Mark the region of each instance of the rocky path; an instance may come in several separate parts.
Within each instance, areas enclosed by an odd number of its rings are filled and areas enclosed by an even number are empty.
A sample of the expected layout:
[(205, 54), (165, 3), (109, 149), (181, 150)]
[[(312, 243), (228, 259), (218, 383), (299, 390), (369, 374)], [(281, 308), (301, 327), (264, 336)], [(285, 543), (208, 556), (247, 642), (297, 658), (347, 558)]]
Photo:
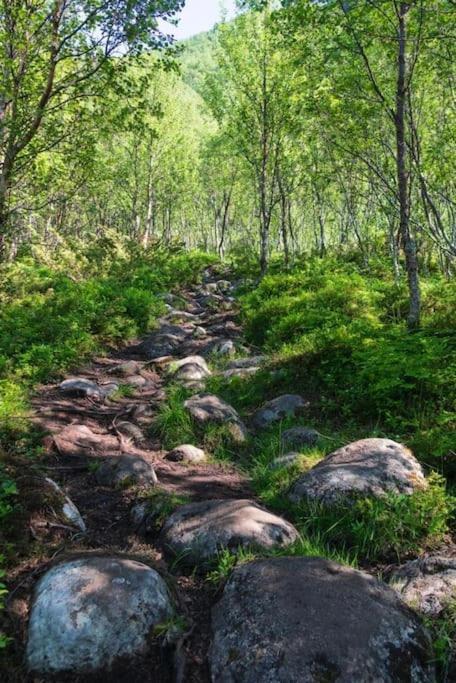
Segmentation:
[[(247, 477), (233, 467), (213, 461), (195, 442), (165, 452), (152, 427), (170, 385), (181, 384), (192, 391), (182, 409), (201, 430), (212, 424), (224, 425), (234, 443), (244, 443), (251, 429), (260, 430), (287, 415), (297, 415), (306, 405), (301, 396), (281, 396), (261, 407), (247, 427), (235, 410), (216, 396), (205, 393), (205, 381), (214, 371), (213, 358), (237, 356), (223, 365), (225, 376), (253, 374), (263, 361), (243, 344), (230, 283), (207, 271), (203, 285), (167, 299), (168, 312), (158, 328), (144, 339), (93, 363), (59, 385), (45, 386), (34, 398), (35, 422), (47, 431), (45, 479), (38, 484), (50, 495), (45, 509), (32, 520), (32, 534), (45, 545), (51, 537), (55, 551), (45, 564), (23, 567), (9, 607), (24, 629), (26, 671), (22, 668), (15, 681), (154, 681), (266, 683), (304, 681), (434, 681), (428, 638), (419, 618), (402, 602), (395, 591), (366, 574), (318, 558), (286, 557), (286, 550), (300, 539), (293, 524), (266, 510), (255, 501)], [(338, 490), (356, 489), (362, 478), (363, 492), (375, 494), (393, 482), (399, 492), (420, 485), (423, 475), (413, 456), (393, 442), (368, 439), (336, 452), (295, 484), (290, 495), (296, 499), (303, 495), (331, 502)], [(236, 568), (222, 594), (205, 576), (222, 548), (236, 549), (253, 546), (267, 555), (279, 550), (282, 557), (259, 559)], [(285, 436), (294, 445), (313, 443), (318, 433), (295, 426)], [(385, 471), (382, 449), (387, 449), (392, 465)], [(293, 461), (292, 453), (283, 456), (277, 467)]]

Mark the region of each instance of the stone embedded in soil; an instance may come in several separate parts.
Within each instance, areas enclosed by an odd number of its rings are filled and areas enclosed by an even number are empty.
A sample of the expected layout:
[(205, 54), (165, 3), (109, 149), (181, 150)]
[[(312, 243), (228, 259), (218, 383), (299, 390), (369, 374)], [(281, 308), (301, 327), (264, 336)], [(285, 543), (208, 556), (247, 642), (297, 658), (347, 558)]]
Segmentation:
[(342, 503), (355, 497), (380, 497), (388, 493), (403, 494), (411, 494), (425, 487), (426, 481), (420, 464), (406, 447), (389, 439), (372, 438), (357, 441), (341, 448), (330, 454), (297, 480), (289, 494), (294, 503), (304, 499), (321, 502), (327, 505)]
[(207, 458), (206, 453), (201, 449), (189, 444), (184, 444), (173, 449), (166, 455), (166, 459), (173, 462), (180, 462), (197, 463), (204, 462)]
[(191, 334), (192, 330), (180, 325), (162, 324), (159, 330), (146, 337), (138, 347), (138, 351), (144, 354), (150, 360), (170, 355), (174, 355), (180, 346), (187, 338)]
[(209, 394), (197, 394), (185, 401), (184, 405), (192, 417), (199, 425), (204, 426), (211, 423), (220, 424), (227, 424), (233, 439), (238, 442), (242, 442), (246, 440), (247, 436), (247, 429), (241, 420), (239, 415), (235, 409), (217, 396)]
[(101, 400), (113, 393), (118, 389), (118, 385), (113, 383), (104, 386), (100, 386), (96, 383), (85, 378), (71, 378), (63, 381), (59, 386), (60, 391), (71, 396), (86, 397)]
[(116, 430), (124, 436), (134, 441), (139, 443), (145, 440), (145, 436), (142, 430), (135, 424), (131, 422), (127, 421), (121, 421), (116, 424)]
[(146, 378), (141, 375), (134, 375), (130, 376), (127, 376), (124, 383), (136, 389), (145, 389), (149, 387), (147, 386), (152, 386), (152, 383), (147, 380)]
[(282, 433), (281, 438), (282, 443), (289, 446), (300, 447), (309, 447), (317, 444), (319, 437), (319, 433), (315, 430), (310, 428), (297, 426), (286, 430)]
[(198, 326), (194, 329), (193, 333), (193, 337), (196, 339), (204, 339), (207, 335), (208, 334), (206, 329), (202, 326)]
[(456, 557), (447, 557), (439, 555), (435, 555), (408, 562), (392, 573), (389, 579), (390, 586), (396, 590), (404, 602), (417, 611), (423, 614), (435, 617), (442, 613), (450, 605), (454, 605), (456, 601)]
[(218, 280), (216, 284), (218, 290), (224, 294), (225, 294), (231, 290), (232, 286), (230, 281), (226, 280)]
[(119, 448), (119, 442), (116, 436), (105, 434), (100, 434), (93, 431), (86, 425), (80, 424), (70, 424), (53, 437), (56, 448), (61, 455), (70, 456), (86, 456), (90, 457), (98, 455), (102, 455)]
[(252, 419), (254, 426), (258, 429), (266, 428), (288, 417), (293, 417), (302, 414), (308, 404), (301, 396), (289, 394), (280, 396), (264, 404), (260, 409), (256, 411)]
[(267, 357), (260, 355), (245, 358), (237, 359), (230, 361), (227, 366), (228, 370), (232, 369), (236, 369), (257, 368), (265, 364)]
[(109, 374), (112, 374), (121, 376), (128, 377), (136, 375), (140, 372), (142, 368), (142, 364), (136, 361), (131, 360), (120, 364), (109, 370)]
[(109, 669), (118, 658), (143, 654), (150, 645), (150, 635), (156, 626), (165, 622), (173, 616), (174, 612), (169, 592), (163, 578), (151, 567), (135, 561), (121, 558), (92, 556), (69, 561), (52, 568), (41, 578), (36, 587), (30, 616), (26, 654), (29, 671), (40, 674), (50, 674), (69, 671), (74, 675)]
[(218, 683), (256, 683), (336, 681), (342, 683), (396, 683), (400, 681), (414, 683), (435, 683), (429, 638), (418, 617), (402, 603), (395, 592), (366, 573), (319, 558), (299, 557), (282, 557), (255, 561), (237, 566), (212, 612), (212, 641), (209, 658), (212, 680)]
[(223, 340), (215, 344), (212, 349), (212, 353), (221, 356), (234, 356), (236, 353), (236, 347), (235, 343), (231, 340)]
[(173, 375), (176, 380), (188, 382), (200, 381), (210, 376), (211, 372), (205, 360), (200, 356), (188, 356), (180, 360), (171, 363), (169, 367), (169, 372)]
[(235, 368), (227, 370), (222, 373), (224, 378), (228, 379), (232, 379), (234, 377), (238, 377), (242, 379), (252, 376), (259, 372), (261, 368), (259, 367), (248, 367), (244, 368)]
[(66, 495), (58, 484), (51, 479), (46, 477), (44, 481), (49, 486), (53, 493), (57, 495), (60, 500), (61, 513), (65, 520), (77, 528), (84, 533), (86, 532), (86, 526), (77, 507), (70, 498)]
[(119, 456), (114, 456), (105, 460), (101, 466), (96, 470), (96, 478), (98, 483), (103, 486), (111, 486), (115, 487), (128, 485), (149, 486), (155, 485), (158, 481), (155, 471), (152, 464), (141, 457), (132, 455), (123, 455)]
[(183, 564), (196, 565), (213, 559), (221, 549), (226, 548), (235, 551), (240, 547), (251, 547), (265, 549), (282, 548), (288, 546), (299, 538), (298, 532), (290, 523), (258, 506), (255, 502), (248, 500), (212, 500), (203, 502), (192, 503), (178, 508), (166, 521), (160, 534), (160, 542), (165, 550), (182, 559)]

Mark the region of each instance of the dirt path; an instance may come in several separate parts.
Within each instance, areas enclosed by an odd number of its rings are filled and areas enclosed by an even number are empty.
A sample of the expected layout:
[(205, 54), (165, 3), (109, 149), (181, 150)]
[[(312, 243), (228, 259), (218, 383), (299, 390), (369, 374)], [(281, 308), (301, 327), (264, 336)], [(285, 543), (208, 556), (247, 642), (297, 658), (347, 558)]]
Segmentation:
[[(46, 514), (38, 513), (30, 520), (30, 532), (41, 547), (35, 558), (24, 559), (15, 572), (8, 607), (18, 637), (13, 658), (16, 664), (8, 674), (8, 681), (38, 680), (29, 677), (22, 667), (23, 647), (32, 592), (38, 578), (56, 561), (82, 553), (108, 552), (112, 555), (133, 557), (156, 567), (176, 589), (180, 614), (184, 614), (190, 630), (175, 652), (153, 645), (146, 658), (136, 662), (121, 663), (108, 678), (114, 681), (161, 681), (178, 680), (202, 683), (209, 680), (206, 659), (210, 629), (210, 609), (217, 597), (216, 591), (200, 575), (183, 573), (167, 565), (153, 533), (146, 535), (132, 523), (131, 508), (143, 491), (137, 487), (115, 486), (99, 483), (96, 476), (100, 463), (127, 455), (136, 457), (152, 465), (158, 479), (157, 488), (166, 494), (176, 494), (192, 501), (251, 497), (249, 482), (235, 468), (211, 462), (194, 465), (166, 460), (166, 452), (150, 429), (160, 405), (166, 398), (165, 363), (151, 361), (159, 344), (167, 343), (169, 334), (181, 334), (182, 338), (171, 354), (176, 359), (196, 354), (209, 357), (217, 344), (240, 339), (241, 331), (236, 322), (236, 309), (227, 284), (224, 294), (217, 288), (215, 275), (207, 274), (205, 285), (178, 294), (180, 299), (169, 297), (168, 316), (160, 322), (160, 327), (144, 339), (131, 343), (105, 357), (97, 359), (71, 376), (96, 383), (99, 387), (111, 390), (113, 382), (121, 388), (104, 400), (89, 396), (64, 394), (58, 384), (43, 386), (33, 398), (34, 422), (49, 435), (43, 440), (46, 454), (40, 465), (41, 473), (55, 481), (76, 506), (82, 516), (86, 529), (85, 534), (68, 524), (52, 524)], [(57, 681), (107, 680), (105, 676), (70, 676), (56, 676)], [(132, 425), (141, 431), (142, 438), (131, 438)], [(128, 422), (128, 434), (123, 430)], [(185, 311), (179, 315), (175, 308)]]

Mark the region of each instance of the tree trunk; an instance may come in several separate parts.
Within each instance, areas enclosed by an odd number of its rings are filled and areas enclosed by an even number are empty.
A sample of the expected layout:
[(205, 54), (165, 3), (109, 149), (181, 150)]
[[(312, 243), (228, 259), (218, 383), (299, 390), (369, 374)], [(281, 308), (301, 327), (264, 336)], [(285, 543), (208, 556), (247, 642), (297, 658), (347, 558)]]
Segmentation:
[(410, 179), (408, 168), (408, 159), (409, 155), (406, 136), (407, 102), (407, 92), (409, 87), (407, 61), (407, 16), (410, 6), (407, 2), (401, 2), (398, 7), (398, 50), (397, 73), (396, 108), (395, 117), (397, 152), (397, 178), (400, 220), (400, 234), (404, 252), (409, 291), (409, 304), (408, 325), (410, 329), (416, 329), (420, 324), (421, 301), (416, 244), (411, 234), (410, 227), (410, 203), (409, 199)]

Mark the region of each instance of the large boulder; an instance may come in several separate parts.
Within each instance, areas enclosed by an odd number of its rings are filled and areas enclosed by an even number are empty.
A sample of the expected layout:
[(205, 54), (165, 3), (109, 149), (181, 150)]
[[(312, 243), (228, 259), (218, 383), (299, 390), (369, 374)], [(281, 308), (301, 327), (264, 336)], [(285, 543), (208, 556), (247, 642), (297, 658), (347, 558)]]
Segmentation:
[(163, 527), (160, 536), (161, 546), (174, 555), (180, 557), (185, 564), (194, 565), (203, 564), (216, 556), (221, 549), (226, 548), (235, 551), (240, 547), (255, 547), (266, 549), (285, 547), (298, 539), (299, 535), (297, 531), (291, 524), (279, 517), (270, 513), (250, 500), (211, 500), (181, 506), (168, 518)]
[(409, 450), (405, 446), (388, 439), (372, 438), (354, 442), (333, 452), (299, 478), (290, 491), (290, 497), (295, 503), (303, 499), (321, 502), (328, 505), (344, 502), (355, 497), (379, 497), (389, 493), (410, 494), (426, 486), (426, 481), (421, 466)]
[(29, 624), (26, 658), (29, 671), (44, 675), (70, 671), (73, 675), (108, 669), (118, 658), (143, 654), (149, 644), (149, 637), (156, 626), (169, 620), (173, 614), (173, 608), (167, 586), (159, 574), (152, 568), (136, 561), (111, 557), (97, 557), (93, 556), (71, 560), (53, 567), (42, 577), (36, 586)]
[(209, 655), (212, 681), (219, 683), (315, 683), (319, 682), (358, 683), (430, 683), (435, 681), (429, 639), (417, 616), (403, 604), (394, 591), (365, 573), (318, 558), (298, 557), (283, 557), (255, 561), (236, 568), (212, 614), (213, 639)]
[(412, 608), (422, 613), (433, 617), (437, 616), (450, 605), (454, 605), (456, 601), (456, 557), (447, 557), (436, 555), (410, 561), (392, 573), (389, 579), (389, 583), (399, 594), (402, 599)]
[(302, 413), (308, 404), (301, 396), (297, 395), (287, 394), (278, 397), (268, 402), (255, 412), (252, 420), (255, 428), (260, 429), (266, 428), (288, 417), (293, 417)]
[(211, 423), (227, 425), (233, 439), (238, 442), (242, 442), (246, 440), (247, 436), (247, 430), (236, 410), (231, 406), (217, 396), (209, 394), (197, 394), (185, 401), (184, 405), (196, 423), (203, 427)]

